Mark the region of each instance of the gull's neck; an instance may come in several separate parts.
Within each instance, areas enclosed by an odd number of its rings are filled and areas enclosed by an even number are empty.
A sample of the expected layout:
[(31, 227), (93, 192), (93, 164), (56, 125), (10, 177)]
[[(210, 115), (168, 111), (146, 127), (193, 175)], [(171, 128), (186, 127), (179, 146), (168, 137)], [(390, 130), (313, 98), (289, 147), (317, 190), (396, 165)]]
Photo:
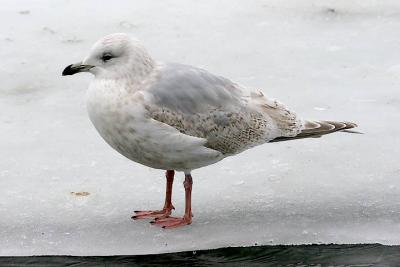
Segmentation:
[(153, 71), (156, 65), (155, 61), (148, 55), (146, 54), (141, 54), (137, 56), (137, 57), (134, 64), (133, 64), (129, 67), (131, 68), (126, 70), (126, 74), (124, 78), (132, 85), (135, 86), (142, 83)]
[(156, 64), (155, 62), (145, 48), (139, 44), (136, 44), (130, 52), (131, 64), (127, 64), (127, 69), (123, 70), (126, 76), (124, 77), (132, 87), (136, 87), (144, 81), (145, 81), (148, 76), (152, 73)]

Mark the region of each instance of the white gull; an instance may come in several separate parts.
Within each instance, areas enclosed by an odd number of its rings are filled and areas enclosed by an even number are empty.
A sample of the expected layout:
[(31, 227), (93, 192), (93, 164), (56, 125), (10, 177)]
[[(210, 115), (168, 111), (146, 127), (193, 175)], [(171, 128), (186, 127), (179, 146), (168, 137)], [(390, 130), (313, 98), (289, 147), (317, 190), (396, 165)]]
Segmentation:
[[(153, 224), (166, 228), (171, 228), (192, 223), (191, 201), (192, 181), (191, 171), (217, 162), (225, 158), (260, 144), (309, 137), (318, 137), (322, 135), (355, 127), (354, 123), (325, 121), (310, 121), (304, 120), (278, 102), (267, 98), (260, 92), (249, 92), (241, 86), (223, 77), (214, 75), (202, 69), (187, 65), (155, 62), (138, 41), (122, 33), (107, 35), (94, 44), (89, 55), (82, 62), (68, 66), (63, 70), (63, 75), (70, 75), (80, 72), (90, 72), (96, 77), (90, 84), (87, 94), (87, 107), (90, 118), (97, 130), (107, 143), (124, 156), (134, 161), (153, 168), (166, 170), (167, 185), (165, 203), (163, 209), (155, 211), (136, 211), (133, 219), (154, 218)], [(171, 199), (174, 171), (183, 171), (185, 175), (185, 215), (181, 218), (170, 216), (173, 208)]]

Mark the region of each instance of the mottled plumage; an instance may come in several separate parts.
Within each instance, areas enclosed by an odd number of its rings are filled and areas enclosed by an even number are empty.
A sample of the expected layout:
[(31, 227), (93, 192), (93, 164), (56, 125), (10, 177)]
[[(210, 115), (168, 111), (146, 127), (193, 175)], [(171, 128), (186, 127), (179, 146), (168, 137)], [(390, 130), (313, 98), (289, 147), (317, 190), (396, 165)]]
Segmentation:
[(245, 89), (225, 78), (214, 75), (204, 70), (190, 66), (178, 64), (164, 64), (155, 69), (157, 79), (142, 90), (149, 95), (146, 105), (146, 109), (151, 117), (156, 120), (172, 126), (184, 134), (206, 139), (205, 146), (218, 151), (227, 156), (238, 153), (246, 149), (273, 139), (279, 136), (294, 136), (299, 133), (302, 128), (302, 124), (295, 114), (286, 109), (276, 102), (267, 100), (261, 93), (246, 94)]
[[(95, 73), (96, 78), (89, 87), (87, 101), (90, 118), (102, 137), (115, 149), (128, 158), (154, 168), (188, 171), (214, 163), (228, 156), (239, 153), (249, 148), (271, 141), (280, 141), (311, 136), (318, 136), (332, 131), (317, 130), (314, 123), (304, 121), (283, 105), (266, 97), (260, 92), (252, 92), (226, 78), (212, 74), (205, 70), (191, 66), (173, 63), (162, 63), (154, 61), (139, 43), (123, 34), (114, 34), (106, 37), (95, 44), (89, 57), (84, 60), (84, 66), (96, 66), (88, 71)], [(99, 61), (104, 53), (114, 55), (115, 58), (107, 62)], [(344, 129), (355, 125), (349, 124)]]
[[(125, 34), (113, 34), (103, 38), (94, 45), (90, 54), (82, 63), (70, 65), (64, 70), (63, 75), (70, 75), (84, 71), (92, 72), (96, 78), (91, 82), (87, 95), (87, 107), (90, 118), (96, 128), (105, 141), (121, 154), (132, 160), (150, 167), (167, 170), (167, 190), (165, 206), (161, 211), (139, 212), (132, 218), (156, 217), (162, 219), (153, 223), (166, 227), (173, 227), (191, 223), (191, 208), (190, 204), (192, 180), (190, 170), (206, 166), (260, 144), (309, 137), (317, 137), (331, 132), (353, 128), (356, 124), (335, 122), (318, 122), (304, 121), (283, 105), (266, 97), (260, 92), (251, 92), (223, 77), (212, 74), (202, 69), (186, 65), (155, 62), (140, 44)], [(171, 194), (174, 170), (185, 171), (186, 208), (184, 218), (169, 218), (172, 209)]]

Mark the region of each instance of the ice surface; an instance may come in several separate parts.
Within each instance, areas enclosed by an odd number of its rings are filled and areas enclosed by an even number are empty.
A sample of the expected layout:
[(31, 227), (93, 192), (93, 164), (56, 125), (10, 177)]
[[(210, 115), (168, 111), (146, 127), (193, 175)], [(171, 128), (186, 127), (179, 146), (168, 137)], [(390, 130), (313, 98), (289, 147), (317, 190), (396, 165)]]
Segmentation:
[[(0, 12), (0, 81), (0, 255), (64, 254), (83, 255), (140, 254), (258, 244), (365, 243), (400, 244), (400, 41), (400, 4), (398, 0), (388, 1), (361, 0), (357, 1), (210, 1), (117, 1), (100, 3), (94, 0), (82, 1), (19, 0), (3, 3)], [(87, 118), (84, 97), (90, 76), (61, 77), (61, 72), (65, 66), (83, 59), (93, 42), (102, 36), (115, 32), (128, 32), (140, 39), (157, 59), (201, 66), (253, 88), (261, 89), (267, 95), (278, 99), (307, 118), (355, 121), (364, 135), (338, 133), (320, 139), (302, 140), (260, 146), (212, 166), (195, 171), (193, 196), (194, 220), (192, 226), (167, 231), (152, 226), (146, 221), (132, 221), (130, 217), (135, 209), (161, 208), (165, 184), (164, 173), (128, 161), (103, 142)], [(177, 175), (173, 198), (177, 214), (183, 214), (182, 174)]]

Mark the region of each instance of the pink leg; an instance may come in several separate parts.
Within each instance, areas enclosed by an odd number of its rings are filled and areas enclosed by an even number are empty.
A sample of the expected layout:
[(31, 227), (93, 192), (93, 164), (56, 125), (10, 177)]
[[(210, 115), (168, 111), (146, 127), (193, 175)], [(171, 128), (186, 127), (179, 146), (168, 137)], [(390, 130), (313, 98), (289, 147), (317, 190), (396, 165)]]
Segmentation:
[(152, 224), (160, 226), (163, 228), (174, 228), (186, 225), (191, 224), (193, 215), (191, 211), (191, 201), (192, 183), (192, 178), (190, 174), (185, 174), (185, 179), (184, 183), (185, 191), (185, 213), (183, 217), (181, 218), (177, 217), (155, 218), (155, 220), (151, 222)]
[(167, 170), (166, 173), (167, 184), (166, 185), (166, 193), (165, 202), (164, 206), (162, 210), (150, 211), (134, 211), (135, 215), (131, 218), (135, 220), (137, 219), (156, 218), (164, 218), (168, 217), (171, 213), (171, 209), (175, 209), (173, 205), (172, 204), (172, 188), (174, 177), (174, 170)]

